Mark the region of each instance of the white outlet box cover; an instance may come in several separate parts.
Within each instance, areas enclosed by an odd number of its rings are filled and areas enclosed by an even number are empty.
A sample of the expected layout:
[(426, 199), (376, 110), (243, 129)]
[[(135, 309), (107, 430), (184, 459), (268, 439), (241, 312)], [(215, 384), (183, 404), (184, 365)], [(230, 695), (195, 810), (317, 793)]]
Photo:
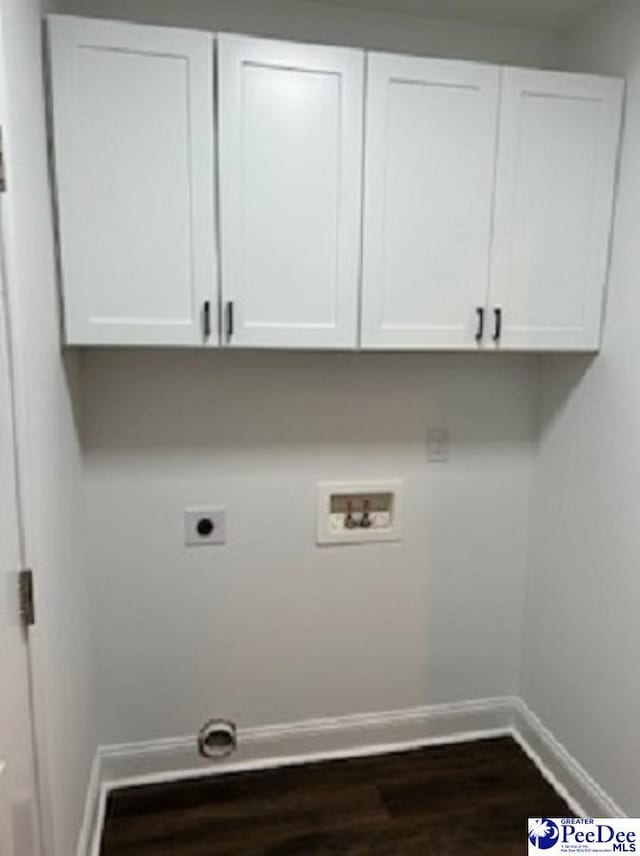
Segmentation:
[[(382, 481), (338, 482), (323, 482), (317, 485), (317, 541), (318, 545), (398, 541), (402, 539), (402, 504), (403, 480), (386, 480)], [(374, 515), (383, 525), (366, 529), (359, 527), (348, 529), (340, 525), (339, 516), (332, 512), (332, 501), (337, 498), (346, 496), (355, 498), (389, 494), (391, 507), (383, 512), (374, 512)]]

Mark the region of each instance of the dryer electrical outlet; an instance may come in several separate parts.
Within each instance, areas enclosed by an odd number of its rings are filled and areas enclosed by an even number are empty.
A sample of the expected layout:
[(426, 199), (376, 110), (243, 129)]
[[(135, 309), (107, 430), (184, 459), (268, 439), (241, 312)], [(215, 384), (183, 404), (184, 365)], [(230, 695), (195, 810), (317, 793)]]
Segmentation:
[(208, 507), (187, 508), (184, 513), (184, 538), (186, 546), (199, 546), (218, 545), (226, 543), (226, 508), (221, 506), (212, 506)]
[(404, 483), (399, 480), (390, 481), (338, 482), (327, 482), (318, 484), (317, 531), (317, 541), (318, 545), (395, 541), (401, 540), (402, 491)]

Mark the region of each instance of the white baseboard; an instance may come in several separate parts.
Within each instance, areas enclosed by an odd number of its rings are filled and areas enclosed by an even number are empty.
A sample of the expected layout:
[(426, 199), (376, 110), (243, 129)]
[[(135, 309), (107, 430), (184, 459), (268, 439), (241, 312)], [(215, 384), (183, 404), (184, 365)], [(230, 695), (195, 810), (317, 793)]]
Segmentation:
[(362, 754), (376, 754), (440, 742), (446, 743), (508, 733), (512, 719), (513, 698), (498, 698), (396, 711), (309, 720), (302, 722), (238, 730), (238, 749), (231, 757), (217, 761), (202, 759), (198, 754), (195, 736), (105, 747), (100, 750), (103, 781), (120, 786), (167, 781), (241, 770), (281, 766)]
[(85, 824), (78, 848), (78, 856), (98, 856), (108, 792), (117, 788), (253, 770), (410, 750), (441, 744), (450, 744), (506, 736), (514, 738), (540, 770), (542, 774), (578, 815), (603, 817), (624, 816), (619, 808), (542, 724), (518, 697), (501, 697), (394, 711), (310, 720), (297, 723), (238, 730), (238, 750), (230, 757), (218, 761), (204, 760), (198, 754), (195, 736), (100, 747), (97, 754), (85, 814)]
[(616, 803), (543, 724), (521, 699), (516, 699), (513, 720), (513, 733), (516, 740), (547, 780), (578, 816), (621, 818), (626, 816), (622, 809)]

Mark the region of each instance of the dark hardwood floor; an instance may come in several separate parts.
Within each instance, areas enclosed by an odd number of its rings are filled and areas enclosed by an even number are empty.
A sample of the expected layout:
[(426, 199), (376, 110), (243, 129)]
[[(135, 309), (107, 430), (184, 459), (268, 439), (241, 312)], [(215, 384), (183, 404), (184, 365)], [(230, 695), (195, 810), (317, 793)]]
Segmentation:
[(221, 856), (225, 854), (284, 856), (328, 856), (332, 854), (403, 854), (419, 856), (520, 856), (527, 851), (526, 821), (529, 816), (569, 816), (569, 810), (511, 738), (505, 738), (396, 754), (260, 772), (233, 774), (172, 784), (127, 789), (114, 792), (109, 800), (101, 856)]

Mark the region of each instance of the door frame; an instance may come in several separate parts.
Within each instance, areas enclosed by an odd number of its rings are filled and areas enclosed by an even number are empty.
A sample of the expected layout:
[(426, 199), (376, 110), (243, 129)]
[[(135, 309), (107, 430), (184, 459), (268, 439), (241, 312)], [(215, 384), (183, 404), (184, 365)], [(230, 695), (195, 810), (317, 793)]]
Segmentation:
[[(7, 347), (7, 365), (13, 439), (13, 448), (16, 488), (16, 506), (20, 568), (25, 569), (33, 566), (32, 558), (34, 553), (30, 525), (31, 518), (28, 475), (30, 470), (26, 396), (27, 380), (21, 345), (18, 339), (18, 309), (15, 296), (18, 286), (12, 263), (12, 212), (14, 204), (11, 182), (7, 179), (7, 191), (0, 193), (0, 276), (3, 286), (0, 290), (0, 300), (4, 301)], [(53, 856), (53, 810), (49, 782), (45, 764), (46, 752), (44, 694), (36, 631), (32, 628), (26, 632), (26, 661), (28, 674), (30, 725), (35, 793), (35, 842), (41, 856)], [(6, 19), (10, 12), (4, 0), (0, 0), (0, 127), (2, 131), (2, 152), (5, 164), (12, 161), (12, 124), (8, 101), (8, 75), (6, 51), (7, 28)]]
[[(0, 355), (0, 370), (7, 373), (7, 402), (11, 426), (10, 455), (13, 459), (13, 482), (12, 490), (15, 500), (16, 535), (19, 565), (16, 572), (29, 567), (24, 509), (25, 504), (23, 471), (24, 445), (21, 439), (21, 421), (19, 417), (18, 395), (20, 372), (12, 318), (13, 311), (5, 249), (5, 207), (0, 201), (0, 301), (3, 305), (0, 311), (0, 322), (5, 325), (6, 356), (6, 366), (1, 364), (5, 361), (5, 356)], [(28, 728), (31, 746), (35, 805), (34, 818), (34, 836), (38, 854), (45, 856), (43, 836), (43, 791), (41, 783), (39, 742), (35, 711), (34, 652), (29, 628), (24, 627), (24, 662), (26, 671)]]

